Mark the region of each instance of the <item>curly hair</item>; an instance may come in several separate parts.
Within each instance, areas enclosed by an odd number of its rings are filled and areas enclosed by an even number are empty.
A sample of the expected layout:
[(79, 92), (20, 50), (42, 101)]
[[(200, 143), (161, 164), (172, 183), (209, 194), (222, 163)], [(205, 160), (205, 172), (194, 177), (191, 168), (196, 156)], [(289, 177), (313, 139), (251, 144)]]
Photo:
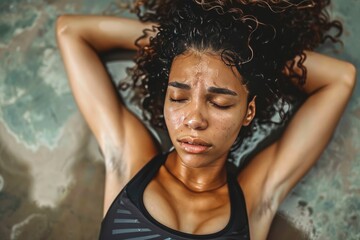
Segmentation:
[[(176, 56), (184, 53), (190, 49), (201, 51), (209, 51), (219, 54), (226, 65), (235, 67), (241, 75), (249, 92), (249, 100), (256, 96), (256, 102), (257, 112), (254, 121), (258, 124), (274, 123), (274, 114), (280, 115), (280, 123), (284, 122), (289, 116), (289, 112), (286, 106), (301, 98), (302, 94), (294, 85), (294, 81), (301, 85), (305, 83), (307, 72), (303, 64), (306, 58), (305, 50), (311, 50), (324, 43), (327, 38), (336, 43), (343, 30), (340, 22), (330, 20), (325, 8), (330, 4), (330, 0), (258, 0), (145, 0), (136, 2), (134, 9), (141, 21), (158, 23), (156, 27), (144, 31), (144, 35), (136, 41), (147, 37), (150, 31), (157, 31), (156, 36), (150, 38), (149, 45), (140, 48), (135, 59), (136, 66), (131, 70), (132, 84), (143, 110), (144, 116), (155, 127), (166, 128), (163, 113), (163, 108), (170, 69), (173, 60)], [(252, 133), (252, 127), (247, 127), (241, 130), (235, 145), (239, 146), (242, 139)], [(332, 28), (337, 30), (332, 36), (328, 33)]]

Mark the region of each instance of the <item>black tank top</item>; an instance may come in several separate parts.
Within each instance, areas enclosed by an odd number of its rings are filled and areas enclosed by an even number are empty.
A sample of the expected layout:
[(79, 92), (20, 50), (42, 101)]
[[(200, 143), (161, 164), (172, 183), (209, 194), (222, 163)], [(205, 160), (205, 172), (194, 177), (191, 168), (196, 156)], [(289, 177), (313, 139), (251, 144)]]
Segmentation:
[(246, 240), (250, 239), (249, 235), (248, 220), (246, 211), (245, 200), (241, 189), (235, 177), (228, 171), (227, 181), (228, 185), (231, 208), (230, 220), (224, 229), (215, 233), (200, 235), (189, 234), (172, 229), (158, 222), (149, 214), (144, 205), (143, 198), (143, 194), (145, 189), (148, 184), (154, 177), (167, 158), (167, 154), (162, 155), (158, 155), (143, 167), (123, 189), (114, 200), (101, 224), (101, 230), (99, 239), (104, 240), (123, 240), (127, 239), (136, 240), (145, 240), (149, 239), (154, 240), (193, 240), (198, 239), (215, 240)]

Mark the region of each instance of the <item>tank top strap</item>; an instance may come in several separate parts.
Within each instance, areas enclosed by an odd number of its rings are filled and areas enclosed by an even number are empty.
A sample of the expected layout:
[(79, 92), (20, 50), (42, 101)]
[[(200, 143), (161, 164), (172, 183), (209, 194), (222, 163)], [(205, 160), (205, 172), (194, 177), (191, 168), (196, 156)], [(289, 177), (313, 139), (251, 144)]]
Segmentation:
[(228, 175), (228, 180), (229, 190), (231, 205), (231, 215), (233, 218), (233, 222), (236, 223), (232, 226), (236, 226), (237, 233), (242, 235), (243, 239), (248, 239), (249, 237), (249, 228), (246, 204), (245, 198), (242, 190), (240, 185), (237, 180), (237, 177), (232, 172), (228, 172), (227, 177)]
[(157, 155), (146, 164), (131, 180), (126, 186), (128, 194), (129, 199), (138, 207), (140, 207), (141, 202), (140, 204), (141, 197), (145, 189), (148, 184), (155, 176), (159, 170), (166, 160), (168, 155), (168, 153), (163, 153)]

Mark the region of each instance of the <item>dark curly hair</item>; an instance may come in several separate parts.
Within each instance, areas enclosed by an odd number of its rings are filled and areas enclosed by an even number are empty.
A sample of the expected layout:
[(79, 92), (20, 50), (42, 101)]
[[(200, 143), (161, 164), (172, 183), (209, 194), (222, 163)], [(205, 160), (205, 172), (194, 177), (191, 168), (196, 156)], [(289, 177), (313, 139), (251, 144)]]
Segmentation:
[[(260, 125), (274, 122), (274, 115), (278, 114), (280, 119), (277, 123), (281, 123), (288, 118), (289, 112), (286, 106), (302, 96), (301, 92), (293, 85), (294, 80), (300, 85), (304, 84), (306, 77), (306, 68), (302, 65), (306, 58), (305, 50), (312, 50), (328, 39), (336, 43), (342, 32), (342, 24), (338, 21), (330, 21), (325, 8), (330, 4), (330, 0), (220, 0), (145, 0), (136, 2), (134, 9), (141, 21), (158, 23), (156, 27), (144, 31), (144, 35), (137, 41), (147, 37), (150, 31), (157, 31), (156, 37), (150, 38), (150, 44), (139, 49), (135, 62), (135, 67), (131, 70), (132, 84), (144, 112), (144, 117), (155, 127), (165, 128), (163, 108), (170, 68), (174, 58), (190, 49), (205, 51), (209, 50), (220, 55), (224, 63), (237, 69), (244, 79), (244, 83), (249, 91), (249, 100), (256, 96), (257, 113), (253, 122)], [(237, 148), (244, 136), (249, 136), (253, 131), (251, 126), (242, 129), (235, 144)], [(333, 27), (336, 31), (333, 35), (327, 34)], [(295, 72), (295, 67), (301, 70)]]

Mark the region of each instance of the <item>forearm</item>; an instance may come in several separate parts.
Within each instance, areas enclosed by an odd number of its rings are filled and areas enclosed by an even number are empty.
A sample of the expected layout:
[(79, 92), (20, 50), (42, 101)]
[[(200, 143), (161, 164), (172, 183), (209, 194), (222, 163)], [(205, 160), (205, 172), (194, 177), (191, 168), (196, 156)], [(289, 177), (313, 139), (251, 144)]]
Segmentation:
[[(344, 85), (351, 91), (354, 86), (355, 80), (355, 67), (350, 63), (314, 52), (306, 51), (306, 59), (304, 65), (307, 70), (307, 75), (305, 83), (302, 87), (301, 85), (302, 90), (309, 95), (315, 94), (317, 92), (322, 89), (332, 86)], [(294, 70), (299, 71), (299, 68)]]
[[(59, 40), (64, 37), (77, 39), (81, 38), (83, 40), (98, 52), (105, 51), (115, 48), (121, 48), (125, 49), (136, 50), (137, 48), (135, 44), (136, 39), (141, 36), (145, 28), (151, 29), (153, 24), (149, 23), (143, 23), (137, 20), (128, 19), (108, 16), (92, 16), (70, 15), (63, 15), (58, 18), (57, 25), (57, 36)], [(148, 43), (148, 38), (141, 41), (140, 44), (144, 45)]]

